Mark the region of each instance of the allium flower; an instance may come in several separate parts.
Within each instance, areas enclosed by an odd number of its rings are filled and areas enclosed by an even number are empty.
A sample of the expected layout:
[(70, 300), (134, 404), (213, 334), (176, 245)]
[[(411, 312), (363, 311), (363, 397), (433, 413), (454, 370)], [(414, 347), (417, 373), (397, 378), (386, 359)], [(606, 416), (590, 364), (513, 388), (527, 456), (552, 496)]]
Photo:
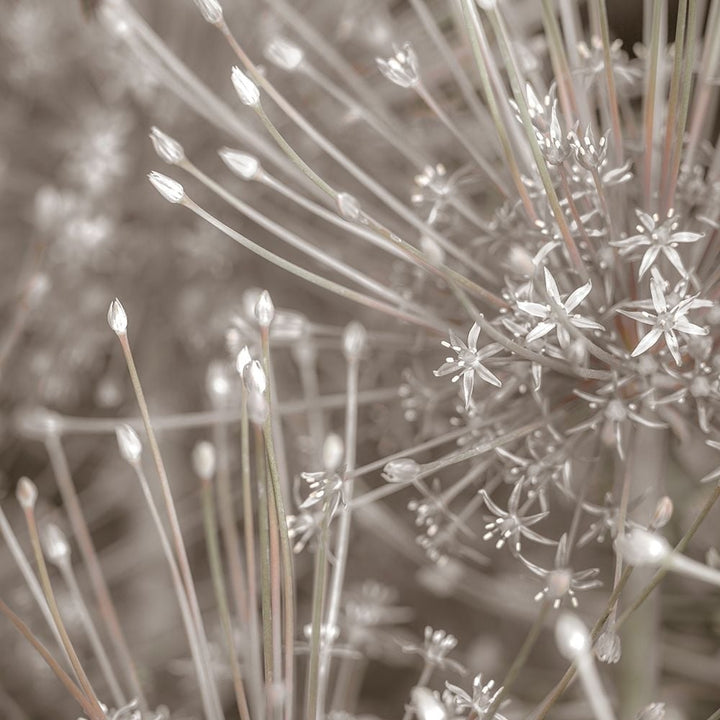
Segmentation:
[(677, 250), (677, 245), (695, 243), (703, 237), (702, 233), (683, 231), (677, 231), (681, 221), (671, 213), (661, 222), (657, 214), (652, 216), (640, 210), (635, 211), (640, 222), (636, 228), (638, 234), (619, 240), (611, 241), (610, 245), (619, 248), (622, 256), (630, 256), (632, 260), (638, 251), (642, 251), (640, 265), (638, 269), (638, 276), (641, 280), (646, 273), (656, 262), (660, 255), (664, 256), (673, 266), (681, 276), (687, 275), (687, 271)]
[(461, 664), (447, 656), (457, 645), (457, 638), (453, 635), (447, 633), (443, 630), (435, 630), (427, 625), (424, 632), (424, 644), (420, 646), (413, 644), (407, 644), (402, 647), (403, 652), (420, 655), (428, 666), (443, 669), (448, 669), (464, 675), (465, 669)]
[(526, 341), (530, 343), (543, 337), (552, 331), (556, 330), (558, 341), (562, 348), (567, 348), (570, 344), (571, 336), (566, 324), (568, 323), (574, 327), (583, 330), (605, 330), (604, 325), (575, 313), (575, 309), (585, 300), (592, 290), (591, 280), (575, 290), (563, 302), (555, 279), (546, 266), (544, 272), (545, 290), (550, 300), (550, 304), (541, 304), (536, 302), (518, 301), (517, 306), (523, 312), (535, 318), (539, 318), (540, 322), (527, 334)]
[(631, 356), (636, 357), (648, 351), (663, 337), (675, 363), (679, 366), (683, 364), (677, 332), (694, 336), (708, 335), (708, 329), (690, 322), (686, 316), (691, 310), (712, 307), (712, 301), (700, 299), (697, 295), (677, 299), (673, 305), (669, 304), (666, 295), (666, 284), (659, 272), (653, 272), (649, 286), (655, 315), (645, 310), (633, 310), (619, 309), (620, 313), (644, 325), (652, 326), (633, 350)]
[(410, 43), (405, 43), (402, 47), (393, 46), (394, 54), (387, 59), (376, 58), (376, 62), (380, 70), (387, 79), (403, 88), (408, 88), (415, 87), (420, 81), (418, 70), (418, 62), (414, 51)]
[(474, 324), (468, 333), (467, 344), (451, 331), (449, 341), (443, 341), (442, 345), (456, 352), (456, 358), (448, 357), (443, 365), (433, 372), (438, 378), (455, 372), (451, 380), (454, 383), (462, 380), (462, 394), (466, 409), (471, 406), (475, 379), (476, 375), (485, 382), (496, 387), (502, 387), (501, 381), (484, 365), (483, 361), (501, 351), (501, 346), (496, 343), (491, 343), (481, 348), (477, 346), (481, 330), (480, 325)]

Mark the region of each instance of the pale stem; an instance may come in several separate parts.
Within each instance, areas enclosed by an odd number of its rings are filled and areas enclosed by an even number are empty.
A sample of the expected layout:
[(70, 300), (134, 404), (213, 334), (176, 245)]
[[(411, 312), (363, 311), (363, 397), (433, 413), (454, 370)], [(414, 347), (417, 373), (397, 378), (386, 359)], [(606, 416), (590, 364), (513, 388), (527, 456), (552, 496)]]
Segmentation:
[(197, 678), (205, 715), (208, 720), (221, 717), (216, 714), (211, 697), (210, 682), (208, 678), (210, 667), (205, 661), (200, 648), (200, 641), (188, 602), (187, 596), (173, 551), (157, 506), (154, 500), (142, 465), (138, 462), (131, 464), (139, 483), (146, 503), (159, 538), (163, 554), (170, 570), (174, 590), (179, 606), (183, 623), (190, 648), (192, 660)]
[(615, 716), (604, 688), (590, 650), (586, 650), (581, 655), (577, 662), (577, 667), (586, 697), (597, 720), (615, 720)]
[[(241, 403), (241, 468), (243, 523), (247, 578), (249, 623), (248, 630), (249, 636), (248, 651), (245, 655), (252, 678), (250, 686), (250, 695), (253, 708), (253, 717), (262, 717), (264, 713), (264, 700), (261, 690), (261, 653), (257, 599), (258, 598), (256, 560), (252, 481), (250, 465), (250, 447), (249, 424), (247, 409), (247, 391), (243, 388)], [(262, 452), (258, 449), (258, 465), (260, 464)]]
[[(334, 554), (335, 562), (331, 578), (325, 625), (329, 633), (326, 641), (321, 647), (319, 674), (318, 709), (321, 714), (325, 712), (325, 703), (329, 677), (333, 630), (338, 624), (342, 592), (348, 555), (352, 514), (350, 506), (352, 500), (354, 487), (353, 478), (348, 478), (343, 485), (344, 503), (340, 504)], [(356, 464), (358, 408), (357, 398), (358, 388), (359, 363), (356, 358), (350, 358), (347, 364), (347, 404), (345, 418), (345, 471), (351, 472)]]
[[(607, 13), (606, 0), (596, 0), (597, 6), (597, 15), (602, 43), (606, 85), (611, 121), (615, 162), (617, 166), (622, 166), (624, 157), (622, 123), (620, 119), (618, 101), (611, 55), (611, 46)], [(646, 145), (646, 154), (650, 154), (651, 145)], [(656, 3), (660, 5), (660, 0)]]
[(429, 313), (428, 309), (405, 299), (401, 295), (347, 264), (308, 242), (295, 233), (282, 226), (248, 204), (238, 199), (201, 171), (187, 159), (178, 164), (199, 180), (230, 205), (283, 241), (346, 278), (375, 294), (396, 305), (420, 315)]
[(69, 558), (60, 561), (56, 564), (67, 586), (90, 644), (98, 662), (101, 671), (116, 707), (123, 707), (127, 701), (120, 687), (111, 664), (94, 623), (79, 586)]
[(251, 720), (242, 676), (237, 656), (224, 579), (224, 573), (217, 535), (218, 531), (215, 513), (215, 500), (211, 481), (202, 481), (203, 522), (205, 528), (206, 542), (212, 580), (232, 676), (236, 703), (241, 720)]
[[(151, 420), (148, 407), (137, 371), (127, 334), (118, 335), (133, 389), (140, 412), (162, 492), (179, 567), (186, 591), (189, 604), (197, 631), (200, 650), (209, 667), (210, 654), (194, 583), (168, 477)], [(213, 717), (223, 718), (222, 709), (215, 682), (211, 681), (209, 685), (214, 712)]]
[(551, 601), (545, 600), (542, 605), (521, 647), (511, 665), (506, 675), (500, 684), (500, 688), (483, 716), (484, 720), (495, 720), (495, 714), (499, 708), (504, 698), (516, 681), (540, 635), (552, 605)]
[(494, 170), (490, 163), (477, 149), (462, 132), (443, 109), (432, 96), (424, 85), (420, 82), (415, 88), (416, 92), (429, 108), (466, 151), (474, 161), (483, 171), (499, 191), (504, 197), (508, 197), (508, 192), (502, 180)]
[[(473, 261), (464, 253), (431, 226), (424, 222), (408, 207), (388, 191), (371, 176), (366, 173), (329, 141), (286, 100), (252, 62), (239, 45), (227, 26), (223, 23), (220, 28), (233, 49), (255, 82), (262, 87), (295, 124), (299, 126), (313, 141), (388, 207), (407, 223), (434, 240), (450, 254), (462, 261), (472, 265)], [(311, 180), (335, 201), (338, 193), (304, 163), (291, 146), (287, 143), (264, 113), (262, 107), (259, 103), (254, 109), (272, 136), (284, 151)]]
[(83, 694), (81, 690), (66, 673), (47, 650), (33, 634), (26, 624), (0, 599), (0, 610), (11, 622), (40, 655), (87, 715), (93, 720), (106, 720), (105, 714), (99, 706), (88, 701)]
[(221, 222), (187, 197), (182, 201), (186, 207), (242, 246), (266, 260), (280, 267), (288, 272), (316, 285), (321, 288), (344, 298), (407, 322), (444, 334), (445, 330), (444, 326), (413, 315), (380, 301), (369, 297), (352, 289), (304, 269), (277, 255), (250, 240)]
[(100, 717), (104, 717), (96, 695), (85, 672), (67, 632), (58, 608), (42, 550), (33, 507), (24, 508), (25, 516), (41, 585), (45, 595), (49, 609), (76, 677), (81, 688), (90, 705)]
[(298, 353), (294, 355), (300, 376), (304, 399), (308, 408), (307, 415), (308, 427), (312, 445), (312, 456), (314, 465), (320, 467), (322, 459), (322, 448), (325, 436), (325, 422), (324, 415), (319, 403), (320, 394), (316, 352), (313, 343), (313, 338), (305, 337), (299, 341)]
[(284, 595), (283, 610), (283, 617), (285, 640), (284, 672), (285, 692), (285, 720), (290, 720), (293, 712), (294, 700), (294, 654), (295, 632), (295, 598), (293, 552), (288, 532), (287, 517), (278, 467), (273, 417), (272, 412), (274, 393), (274, 386), (271, 368), (271, 359), (268, 328), (261, 328), (263, 362), (268, 383), (266, 391), (266, 401), (269, 409), (263, 430), (272, 496), (269, 500), (273, 502), (279, 530)]
[(537, 214), (525, 187), (519, 167), (495, 93), (488, 70), (490, 54), (485, 35), (474, 0), (461, 0), (463, 15), (474, 56), (483, 87), (485, 96), (508, 167), (510, 173), (528, 218), (533, 223), (537, 218)]
[(0, 506), (0, 531), (30, 591), (57, 643), (59, 648), (68, 662), (70, 662), (60, 635), (55, 624), (42, 590), (36, 576), (11, 527), (4, 512)]
[[(153, 421), (154, 428), (159, 431), (198, 429), (212, 426), (219, 422), (230, 423), (241, 422), (243, 411), (235, 409), (218, 411), (199, 412), (162, 416), (156, 416)], [(54, 416), (58, 421), (58, 434), (113, 434), (119, 425), (127, 424), (137, 430), (143, 428), (142, 419), (138, 417), (116, 418), (86, 418), (66, 416), (58, 414)], [(359, 395), (359, 404), (363, 405), (384, 402), (397, 398), (397, 386), (361, 391)], [(317, 403), (320, 410), (332, 410), (344, 408), (347, 395), (343, 392), (318, 396)], [(276, 408), (275, 412), (283, 416), (302, 414), (308, 410), (308, 403), (304, 400), (282, 401)]]
[(141, 688), (138, 673), (129, 650), (108, 588), (96, 552), (77, 494), (72, 478), (67, 458), (59, 435), (52, 433), (45, 438), (46, 449), (55, 478), (86, 568), (99, 610), (111, 639), (116, 656), (120, 661), (132, 694), (138, 701), (140, 708), (147, 708), (147, 702)]

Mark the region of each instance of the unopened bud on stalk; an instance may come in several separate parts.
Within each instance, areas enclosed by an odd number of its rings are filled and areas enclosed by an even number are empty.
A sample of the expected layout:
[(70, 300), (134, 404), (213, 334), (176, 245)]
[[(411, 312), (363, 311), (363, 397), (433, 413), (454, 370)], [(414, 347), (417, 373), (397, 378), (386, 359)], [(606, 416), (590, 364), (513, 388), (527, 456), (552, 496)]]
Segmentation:
[(445, 252), (441, 246), (431, 237), (424, 234), (420, 239), (420, 247), (425, 256), (433, 265), (437, 266), (442, 265), (445, 261)]
[(410, 483), (414, 481), (419, 477), (420, 471), (420, 466), (416, 461), (410, 458), (400, 458), (402, 459), (392, 460), (385, 465), (382, 475), (383, 479), (387, 482), (394, 483)]
[(406, 43), (401, 47), (393, 46), (394, 54), (387, 59), (376, 58), (376, 62), (379, 69), (384, 76), (392, 82), (401, 87), (406, 88), (417, 87), (420, 81), (419, 76), (417, 58), (415, 53), (410, 43)]
[(342, 343), (345, 356), (348, 361), (357, 361), (362, 354), (366, 345), (367, 339), (367, 333), (363, 325), (356, 321), (352, 321), (346, 327), (343, 333)]
[(245, 369), (244, 378), (246, 386), (251, 393), (264, 394), (267, 387), (267, 381), (265, 373), (261, 363), (257, 360), (253, 360)]
[(588, 654), (591, 646), (591, 639), (587, 628), (577, 615), (569, 612), (563, 612), (558, 618), (555, 629), (555, 635), (556, 643), (561, 654), (567, 659), (573, 661), (583, 656)]
[(419, 720), (446, 720), (447, 714), (444, 706), (431, 690), (426, 687), (419, 686), (412, 688), (411, 695), (411, 702)]
[(650, 524), (650, 528), (655, 530), (664, 527), (668, 523), (672, 516), (673, 512), (673, 502), (668, 496), (664, 496), (659, 499), (657, 504)]
[(260, 100), (260, 95), (259, 88), (239, 67), (235, 66), (232, 69), (232, 82), (241, 102), (246, 105), (251, 107), (255, 107), (259, 106)]
[(208, 482), (214, 477), (216, 466), (216, 453), (213, 444), (207, 441), (202, 441), (196, 444), (192, 452), (192, 460), (194, 472), (203, 482)]
[(36, 486), (28, 477), (22, 477), (19, 481), (16, 490), (16, 497), (23, 510), (30, 510), (34, 509), (38, 495), (38, 491)]
[(180, 143), (157, 128), (153, 126), (151, 130), (150, 137), (156, 154), (165, 162), (172, 165), (176, 165), (185, 159), (184, 149)]
[(132, 466), (139, 462), (142, 454), (142, 444), (140, 438), (132, 427), (126, 423), (116, 428), (116, 435), (119, 451), (122, 458)]
[(275, 315), (275, 308), (268, 290), (264, 290), (260, 295), (254, 307), (254, 315), (260, 327), (266, 329), (270, 327)]
[(665, 538), (652, 532), (639, 528), (633, 528), (629, 532), (619, 535), (615, 541), (615, 547), (625, 561), (632, 566), (641, 566), (646, 565), (655, 566), (661, 564), (671, 552), (672, 548)]
[(323, 465), (327, 473), (334, 473), (340, 467), (344, 454), (344, 443), (341, 437), (335, 433), (331, 433), (326, 438), (323, 445)]
[(262, 170), (259, 160), (253, 155), (227, 147), (223, 147), (218, 152), (219, 156), (230, 170), (244, 180), (252, 180), (258, 178)]
[(262, 426), (266, 422), (268, 414), (268, 408), (264, 395), (255, 391), (250, 391), (247, 402), (248, 416), (249, 420), (255, 425)]
[(343, 219), (353, 222), (357, 221), (360, 217), (361, 213), (361, 207), (358, 200), (352, 195), (348, 193), (342, 192), (338, 194), (336, 201), (339, 213)]
[(275, 65), (280, 68), (287, 71), (292, 71), (296, 70), (303, 60), (304, 54), (301, 48), (287, 39), (282, 37), (278, 37), (271, 40), (265, 48), (264, 54), (267, 59)]
[(211, 24), (219, 24), (223, 19), (223, 11), (220, 3), (216, 0), (193, 0), (200, 11), (205, 21)]
[(108, 323), (111, 328), (118, 336), (126, 334), (128, 325), (126, 312), (119, 299), (115, 298), (110, 304), (107, 316)]
[(165, 200), (176, 205), (184, 200), (185, 194), (183, 186), (178, 182), (171, 178), (156, 171), (153, 171), (148, 174), (148, 178), (152, 184)]
[(244, 378), (245, 371), (252, 361), (252, 357), (249, 349), (247, 345), (244, 345), (238, 353), (236, 357), (236, 369), (240, 376)]
[(230, 395), (231, 387), (230, 379), (228, 375), (228, 370), (223, 362), (212, 362), (208, 368), (206, 376), (206, 390), (213, 404), (218, 405), (222, 405)]
[(43, 545), (44, 552), (49, 561), (57, 566), (68, 561), (70, 557), (70, 546), (65, 535), (59, 527), (54, 523), (48, 523), (42, 528), (41, 538)]

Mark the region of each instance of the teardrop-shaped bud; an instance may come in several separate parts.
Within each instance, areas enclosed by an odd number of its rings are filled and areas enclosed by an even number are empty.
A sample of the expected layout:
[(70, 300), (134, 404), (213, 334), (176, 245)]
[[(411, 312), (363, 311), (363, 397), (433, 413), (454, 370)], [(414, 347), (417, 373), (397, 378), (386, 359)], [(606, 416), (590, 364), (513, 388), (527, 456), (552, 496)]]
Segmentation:
[(251, 393), (256, 393), (263, 395), (267, 387), (267, 379), (262, 365), (258, 360), (254, 360), (245, 368), (244, 378), (246, 386)]
[(223, 19), (223, 12), (221, 4), (216, 0), (193, 0), (200, 11), (205, 21), (211, 24), (219, 24)]
[(118, 335), (126, 335), (128, 322), (125, 310), (118, 298), (115, 298), (111, 303), (108, 310), (107, 319), (109, 325), (114, 332)]
[(275, 65), (280, 68), (287, 71), (294, 71), (300, 64), (304, 58), (304, 54), (301, 48), (286, 38), (278, 37), (271, 40), (266, 47), (264, 53), (266, 58)]
[(36, 486), (28, 477), (22, 477), (18, 482), (16, 490), (16, 497), (23, 510), (30, 510), (34, 508), (38, 497), (38, 491)]
[(235, 66), (232, 69), (232, 83), (242, 103), (248, 106), (255, 107), (259, 106), (260, 96), (260, 92), (257, 86), (239, 67)]
[(264, 290), (259, 296), (254, 308), (254, 315), (260, 327), (266, 329), (270, 327), (275, 315), (275, 307), (268, 291)]
[(69, 560), (70, 556), (70, 546), (65, 535), (59, 527), (54, 523), (48, 523), (43, 526), (41, 534), (41, 538), (45, 555), (51, 563), (57, 566)]
[(177, 204), (183, 201), (185, 194), (183, 186), (175, 180), (159, 172), (153, 171), (148, 174), (148, 178), (151, 183), (164, 199), (173, 204)]
[(414, 481), (419, 477), (421, 470), (420, 465), (414, 460), (410, 458), (403, 458), (389, 461), (385, 466), (382, 475), (385, 481), (391, 483), (410, 483)]
[(367, 332), (362, 324), (356, 321), (352, 321), (346, 327), (343, 333), (342, 341), (343, 347), (343, 351), (347, 360), (357, 360), (362, 354), (366, 345), (367, 339)]
[(247, 345), (244, 345), (237, 354), (236, 359), (236, 369), (240, 376), (244, 378), (245, 369), (247, 368), (252, 361), (252, 357), (249, 349)]
[(322, 454), (323, 460), (323, 465), (327, 473), (332, 473), (336, 472), (342, 462), (344, 455), (344, 443), (342, 438), (334, 433), (330, 433), (326, 438), (323, 444), (323, 450)]
[(672, 549), (667, 540), (658, 534), (639, 528), (634, 528), (626, 533), (619, 534), (615, 542), (615, 549), (627, 563), (633, 566), (641, 566), (645, 565), (656, 566), (662, 563), (670, 553)]
[(150, 136), (156, 154), (165, 162), (172, 165), (178, 164), (185, 159), (185, 154), (182, 145), (174, 139), (157, 128), (153, 126), (151, 129)]
[(116, 437), (120, 454), (125, 461), (132, 465), (138, 463), (142, 454), (142, 443), (139, 437), (133, 428), (127, 424), (123, 424), (116, 428)]
[(214, 477), (216, 466), (216, 454), (214, 445), (207, 441), (201, 441), (196, 444), (192, 452), (192, 462), (194, 471), (199, 478), (204, 482), (208, 482)]
[(252, 180), (258, 177), (262, 169), (258, 158), (250, 154), (227, 147), (223, 147), (218, 152), (219, 156), (230, 170), (244, 180)]

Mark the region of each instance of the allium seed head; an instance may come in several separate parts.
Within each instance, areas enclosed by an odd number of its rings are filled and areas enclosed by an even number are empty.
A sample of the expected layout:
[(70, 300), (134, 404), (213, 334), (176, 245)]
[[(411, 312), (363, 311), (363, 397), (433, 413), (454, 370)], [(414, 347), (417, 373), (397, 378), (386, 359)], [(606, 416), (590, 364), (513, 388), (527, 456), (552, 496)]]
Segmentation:
[(156, 154), (165, 162), (172, 165), (176, 165), (185, 159), (184, 149), (180, 143), (157, 128), (153, 126), (151, 130), (150, 137)]
[(184, 188), (180, 183), (169, 177), (155, 171), (148, 173), (148, 178), (157, 191), (161, 194), (161, 196), (169, 202), (175, 204), (182, 202), (185, 197)]
[(241, 102), (245, 105), (252, 107), (257, 107), (260, 102), (260, 92), (257, 86), (239, 67), (235, 66), (232, 69), (232, 82)]
[(126, 335), (128, 322), (126, 313), (118, 298), (115, 298), (110, 304), (107, 316), (108, 323), (112, 330), (118, 335)]
[(257, 178), (262, 169), (259, 160), (254, 156), (228, 147), (224, 147), (219, 150), (219, 155), (228, 168), (234, 173), (245, 180), (252, 180)]
[(139, 462), (142, 454), (142, 444), (138, 435), (132, 427), (126, 423), (116, 428), (116, 437), (121, 457), (130, 464), (133, 465)]
[(38, 494), (37, 486), (27, 477), (22, 477), (18, 482), (16, 490), (16, 497), (23, 510), (30, 510), (34, 509), (37, 500)]

